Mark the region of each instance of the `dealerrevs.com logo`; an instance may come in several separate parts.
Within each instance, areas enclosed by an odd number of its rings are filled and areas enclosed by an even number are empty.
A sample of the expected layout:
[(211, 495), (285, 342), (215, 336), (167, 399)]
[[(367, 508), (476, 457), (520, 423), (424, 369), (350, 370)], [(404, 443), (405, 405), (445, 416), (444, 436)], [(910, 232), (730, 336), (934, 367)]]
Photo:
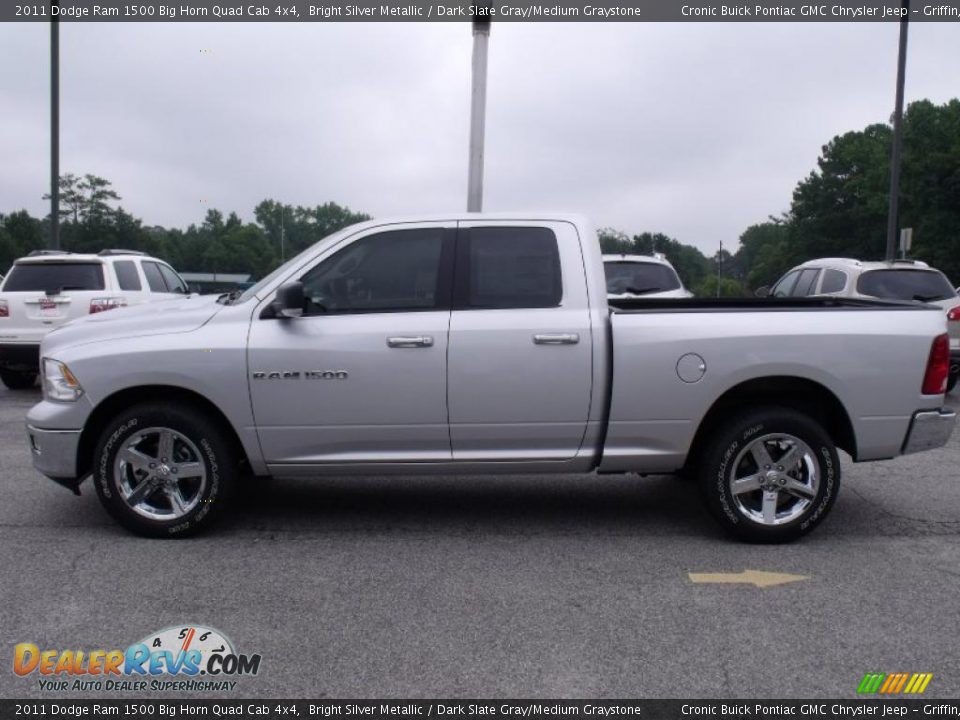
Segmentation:
[(232, 643), (218, 630), (193, 624), (164, 628), (123, 649), (78, 650), (74, 649), (41, 649), (36, 643), (20, 643), (15, 646), (13, 668), (16, 675), (23, 677), (36, 676), (40, 690), (57, 691), (212, 691), (231, 691), (237, 686), (239, 676), (256, 676), (260, 669), (261, 654), (238, 654)]

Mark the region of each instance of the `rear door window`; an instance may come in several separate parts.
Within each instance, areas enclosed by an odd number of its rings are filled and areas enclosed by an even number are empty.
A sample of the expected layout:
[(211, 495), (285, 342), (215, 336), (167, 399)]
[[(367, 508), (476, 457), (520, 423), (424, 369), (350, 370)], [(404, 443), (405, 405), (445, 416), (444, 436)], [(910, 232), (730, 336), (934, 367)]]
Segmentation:
[(152, 292), (163, 293), (170, 292), (164, 280), (163, 276), (157, 263), (153, 262), (143, 262), (142, 267), (149, 287)]
[(820, 292), (824, 294), (842, 292), (846, 285), (847, 277), (845, 273), (841, 271), (826, 268), (821, 286)]
[(816, 268), (807, 268), (802, 271), (790, 295), (794, 297), (802, 297), (810, 295), (814, 288), (818, 277), (820, 273), (820, 269)]
[(157, 265), (170, 292), (181, 293), (187, 294), (188, 292), (186, 285), (182, 280), (170, 267), (163, 264)]
[(132, 261), (116, 261), (114, 264), (114, 269), (116, 273), (119, 286), (121, 290), (130, 291), (140, 291), (142, 287), (139, 275), (136, 268), (136, 264)]
[(103, 290), (105, 286), (102, 263), (82, 262), (15, 263), (5, 281), (4, 292), (41, 292), (52, 295), (73, 290), (88, 291)]
[(457, 304), (458, 308), (497, 309), (557, 307), (562, 298), (562, 281), (557, 238), (550, 229), (533, 227), (475, 227), (463, 234), (459, 242), (456, 275), (458, 279)]
[(885, 269), (865, 272), (859, 277), (857, 288), (859, 293), (884, 299), (915, 300), (926, 302), (948, 299), (956, 296), (956, 291), (939, 271), (910, 269)]

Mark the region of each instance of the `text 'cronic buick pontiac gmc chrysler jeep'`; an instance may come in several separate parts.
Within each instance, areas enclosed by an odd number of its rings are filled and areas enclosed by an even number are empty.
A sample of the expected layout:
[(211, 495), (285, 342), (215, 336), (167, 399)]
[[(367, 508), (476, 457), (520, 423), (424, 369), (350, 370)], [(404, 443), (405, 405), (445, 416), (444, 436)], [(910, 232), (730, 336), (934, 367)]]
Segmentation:
[(844, 298), (702, 299), (608, 299), (597, 234), (577, 216), (467, 215), (366, 223), (337, 232), (290, 261), (242, 294), (196, 297), (90, 316), (49, 333), (41, 346), (44, 398), (28, 415), (28, 436), (37, 470), (75, 490), (88, 474), (106, 510), (123, 526), (147, 536), (183, 536), (202, 528), (223, 511), (241, 473), (256, 477), (380, 473), (684, 473), (695, 476), (707, 506), (725, 530), (746, 540), (781, 541), (797, 538), (824, 520), (841, 485), (838, 447), (860, 463), (943, 446), (953, 429), (956, 414), (941, 407), (950, 362), (946, 321), (941, 308), (915, 303)]

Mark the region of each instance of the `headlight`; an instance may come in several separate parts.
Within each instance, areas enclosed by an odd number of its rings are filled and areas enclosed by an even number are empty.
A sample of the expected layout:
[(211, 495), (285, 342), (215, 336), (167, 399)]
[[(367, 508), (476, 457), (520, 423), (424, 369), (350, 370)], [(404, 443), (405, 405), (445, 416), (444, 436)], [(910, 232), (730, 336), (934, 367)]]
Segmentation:
[(78, 400), (84, 392), (79, 382), (69, 369), (64, 363), (48, 358), (43, 358), (43, 383), (45, 395), (49, 400), (64, 402), (72, 402)]

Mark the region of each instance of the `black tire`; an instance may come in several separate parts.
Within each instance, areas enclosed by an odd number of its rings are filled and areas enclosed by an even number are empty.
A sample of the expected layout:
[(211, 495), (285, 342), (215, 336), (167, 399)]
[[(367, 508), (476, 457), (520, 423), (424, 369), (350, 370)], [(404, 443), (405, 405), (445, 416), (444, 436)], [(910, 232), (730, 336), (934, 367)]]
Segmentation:
[[(192, 535), (210, 526), (225, 510), (234, 493), (236, 483), (237, 453), (221, 426), (193, 408), (152, 403), (145, 403), (133, 407), (107, 423), (95, 450), (93, 479), (97, 494), (108, 513), (125, 528), (141, 536), (175, 538)], [(136, 511), (124, 498), (126, 494), (132, 498), (144, 478), (158, 484), (154, 490), (145, 491)], [(132, 449), (146, 460), (155, 460), (148, 470), (146, 463), (139, 460), (137, 466), (118, 459), (118, 453)], [(168, 462), (159, 463), (161, 437), (171, 437)], [(176, 483), (176, 494), (183, 505), (178, 510), (169, 494), (172, 486), (163, 483)], [(204, 474), (202, 479), (187, 477), (188, 466)], [(175, 468), (185, 468), (181, 476), (174, 478)]]
[(29, 371), (0, 370), (0, 379), (7, 388), (14, 390), (31, 389), (35, 385), (38, 373)]
[[(772, 406), (753, 409), (736, 414), (717, 426), (712, 437), (708, 439), (698, 466), (701, 491), (707, 508), (728, 533), (742, 540), (764, 543), (790, 542), (806, 534), (823, 521), (834, 503), (840, 487), (840, 462), (834, 444), (820, 425), (809, 417), (793, 409)], [(734, 492), (732, 484), (735, 479), (741, 482), (740, 492)], [(773, 464), (758, 462), (756, 454)], [(779, 458), (786, 459), (783, 465), (776, 463)], [(760, 484), (756, 489), (750, 489), (754, 483)], [(795, 465), (791, 457), (799, 458)]]
[(946, 393), (952, 392), (956, 385), (959, 377), (960, 377), (960, 373), (951, 373), (948, 377), (946, 388)]

